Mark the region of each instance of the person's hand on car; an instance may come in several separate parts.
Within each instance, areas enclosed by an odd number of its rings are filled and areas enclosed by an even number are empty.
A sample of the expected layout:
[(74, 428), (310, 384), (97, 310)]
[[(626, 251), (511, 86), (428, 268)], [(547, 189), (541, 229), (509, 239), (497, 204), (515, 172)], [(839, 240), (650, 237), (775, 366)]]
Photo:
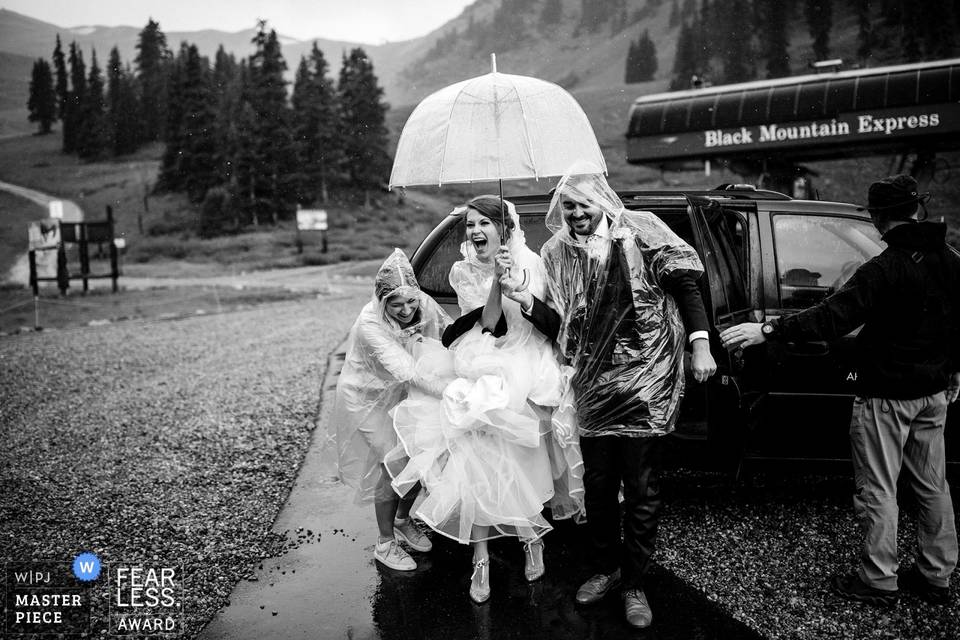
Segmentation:
[(742, 323), (728, 328), (720, 333), (720, 338), (723, 346), (729, 350), (733, 350), (766, 342), (766, 338), (761, 331), (762, 323)]
[(960, 395), (960, 372), (955, 372), (951, 374), (946, 391), (946, 395), (948, 403), (952, 403), (956, 401)]

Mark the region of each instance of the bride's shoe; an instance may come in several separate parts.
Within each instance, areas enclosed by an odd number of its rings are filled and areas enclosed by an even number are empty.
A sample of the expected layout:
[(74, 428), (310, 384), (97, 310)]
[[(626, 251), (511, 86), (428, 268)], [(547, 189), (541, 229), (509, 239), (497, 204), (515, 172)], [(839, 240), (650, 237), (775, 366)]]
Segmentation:
[(469, 591), (470, 598), (477, 604), (481, 604), (489, 599), (491, 590), (489, 580), (489, 557), (485, 557), (473, 563), (474, 570), (471, 576), (471, 583)]
[(543, 554), (544, 544), (542, 540), (538, 538), (524, 543), (525, 561), (524, 573), (525, 577), (528, 582), (533, 582), (542, 577), (545, 572), (545, 568)]

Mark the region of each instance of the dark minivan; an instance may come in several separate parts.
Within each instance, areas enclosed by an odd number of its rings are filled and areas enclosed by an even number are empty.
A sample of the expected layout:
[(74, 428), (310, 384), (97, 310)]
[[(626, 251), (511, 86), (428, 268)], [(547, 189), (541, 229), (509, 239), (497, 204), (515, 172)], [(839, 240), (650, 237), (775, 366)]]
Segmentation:
[[(849, 460), (848, 430), (856, 371), (852, 360), (854, 332), (835, 342), (773, 343), (729, 353), (719, 345), (718, 331), (736, 323), (768, 319), (809, 307), (837, 289), (860, 265), (881, 252), (884, 246), (868, 215), (853, 205), (818, 201), (795, 200), (781, 194), (745, 186), (724, 185), (712, 191), (620, 192), (626, 208), (652, 211), (698, 251), (706, 270), (699, 284), (711, 323), (711, 347), (719, 368), (716, 375), (703, 385), (688, 377), (688, 387), (674, 438), (688, 451), (700, 454), (722, 467), (749, 459)], [(450, 214), (424, 239), (411, 260), (422, 289), (457, 316), (456, 296), (446, 279), (464, 238), (463, 214)], [(530, 248), (535, 252), (550, 235), (544, 224), (549, 195), (513, 197)], [(960, 462), (960, 410), (951, 409), (946, 430), (948, 459), (954, 466)]]

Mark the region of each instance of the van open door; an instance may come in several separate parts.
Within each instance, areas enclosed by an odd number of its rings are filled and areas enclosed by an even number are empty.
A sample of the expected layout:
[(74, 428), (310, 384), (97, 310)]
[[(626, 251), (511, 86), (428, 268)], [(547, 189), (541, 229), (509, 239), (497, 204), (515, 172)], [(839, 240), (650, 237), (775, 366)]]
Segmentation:
[(720, 345), (719, 331), (734, 324), (757, 320), (756, 304), (751, 303), (750, 286), (753, 277), (748, 268), (754, 245), (759, 246), (757, 240), (751, 237), (747, 216), (751, 214), (749, 203), (739, 203), (741, 208), (730, 207), (708, 198), (687, 196), (688, 212), (695, 242), (705, 270), (700, 282), (700, 290), (711, 325), (710, 336), (711, 351), (718, 366), (717, 374), (706, 384), (692, 384), (688, 386), (686, 403), (688, 411), (701, 411), (706, 438), (715, 456), (719, 450), (728, 463), (739, 465), (744, 452), (748, 426), (751, 421), (751, 409), (758, 396), (744, 388), (741, 376), (743, 365), (740, 353), (730, 353)]

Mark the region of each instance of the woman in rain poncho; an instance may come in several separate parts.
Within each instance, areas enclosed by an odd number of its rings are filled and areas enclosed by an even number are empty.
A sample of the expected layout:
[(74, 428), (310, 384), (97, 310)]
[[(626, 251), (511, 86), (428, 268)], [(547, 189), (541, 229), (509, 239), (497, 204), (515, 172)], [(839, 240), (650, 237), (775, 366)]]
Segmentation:
[[(703, 382), (717, 369), (709, 349), (708, 322), (696, 282), (703, 269), (695, 250), (651, 212), (628, 211), (602, 175), (572, 172), (560, 179), (545, 222), (554, 235), (540, 249), (547, 271), (550, 296), (561, 317), (557, 341), (564, 358), (575, 370), (570, 387), (577, 416), (585, 472), (584, 479), (589, 534), (596, 574), (579, 588), (576, 600), (582, 604), (596, 602), (622, 581), (627, 622), (638, 627), (649, 626), (652, 616), (643, 591), (644, 579), (653, 552), (661, 502), (658, 487), (661, 436), (673, 431), (684, 389), (683, 350), (691, 343), (691, 370), (696, 381)], [(623, 517), (617, 499), (623, 483)]]
[(385, 455), (396, 447), (397, 441), (389, 411), (403, 398), (408, 389), (415, 388), (438, 397), (447, 382), (417, 368), (413, 353), (423, 340), (438, 340), (451, 319), (434, 300), (420, 290), (409, 261), (401, 250), (396, 249), (381, 266), (375, 278), (374, 298), (364, 306), (350, 332), (344, 364), (338, 381), (335, 406), (331, 419), (336, 426), (340, 477), (345, 483), (358, 488), (357, 499), (361, 502), (374, 502), (379, 532), (379, 537), (374, 554), (377, 560), (394, 569), (413, 570), (417, 564), (398, 543), (398, 537), (417, 551), (428, 551), (431, 547), (429, 539), (421, 533), (409, 519), (409, 511), (419, 487), (415, 485), (408, 487), (402, 500), (393, 490), (383, 465)]
[[(417, 516), (440, 533), (474, 548), (470, 597), (480, 603), (490, 595), (487, 540), (502, 536), (515, 536), (525, 542), (525, 577), (531, 582), (544, 573), (542, 535), (552, 528), (540, 513), (548, 502), (555, 518), (572, 517), (582, 510), (581, 460), (576, 442), (556, 442), (551, 421), (572, 422), (572, 412), (558, 412), (564, 378), (550, 340), (525, 317), (518, 302), (502, 298), (499, 279), (504, 275), (495, 258), (501, 254), (510, 255), (517, 275), (526, 272), (529, 290), (542, 298), (546, 296), (546, 281), (541, 259), (527, 248), (515, 209), (508, 203), (507, 231), (501, 228), (500, 198), (482, 195), (470, 201), (463, 212), (467, 236), (460, 249), (464, 258), (453, 265), (449, 277), (463, 314), (444, 334), (443, 341), (452, 350), (452, 362), (443, 374), (458, 377), (445, 391), (441, 402), (413, 393), (394, 410), (395, 427), (410, 463), (395, 473), (394, 487), (399, 493), (420, 481), (428, 494), (417, 510)], [(442, 353), (431, 363), (432, 370), (443, 371)], [(565, 431), (572, 434), (574, 427), (566, 423)], [(505, 235), (507, 248), (500, 248)]]

